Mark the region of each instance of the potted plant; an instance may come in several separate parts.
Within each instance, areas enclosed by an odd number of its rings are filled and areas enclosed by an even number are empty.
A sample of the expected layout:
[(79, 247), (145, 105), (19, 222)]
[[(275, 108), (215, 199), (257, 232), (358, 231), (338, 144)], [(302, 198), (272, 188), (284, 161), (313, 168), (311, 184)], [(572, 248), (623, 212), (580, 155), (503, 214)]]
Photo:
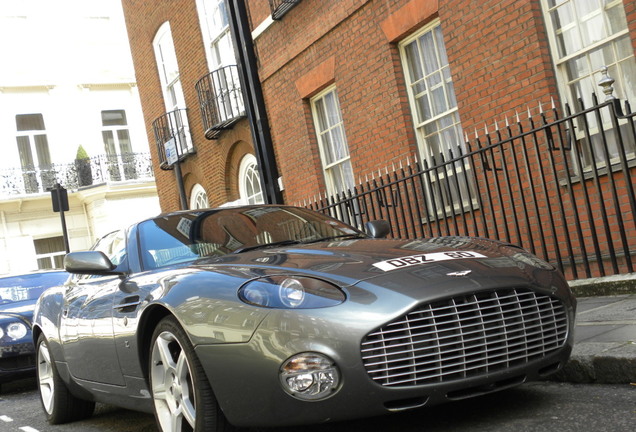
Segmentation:
[(79, 187), (91, 185), (93, 184), (91, 162), (89, 157), (85, 149), (80, 145), (77, 151), (75, 162)]

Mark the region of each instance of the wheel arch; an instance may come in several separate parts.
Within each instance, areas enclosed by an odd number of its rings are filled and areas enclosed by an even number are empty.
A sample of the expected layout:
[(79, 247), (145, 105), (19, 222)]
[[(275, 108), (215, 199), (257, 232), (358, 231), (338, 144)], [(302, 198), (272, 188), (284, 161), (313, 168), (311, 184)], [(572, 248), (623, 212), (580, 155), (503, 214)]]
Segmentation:
[(144, 378), (148, 381), (149, 375), (148, 366), (150, 346), (153, 332), (160, 321), (167, 316), (174, 316), (170, 310), (163, 305), (156, 304), (148, 307), (142, 316), (138, 326), (138, 343), (139, 357)]

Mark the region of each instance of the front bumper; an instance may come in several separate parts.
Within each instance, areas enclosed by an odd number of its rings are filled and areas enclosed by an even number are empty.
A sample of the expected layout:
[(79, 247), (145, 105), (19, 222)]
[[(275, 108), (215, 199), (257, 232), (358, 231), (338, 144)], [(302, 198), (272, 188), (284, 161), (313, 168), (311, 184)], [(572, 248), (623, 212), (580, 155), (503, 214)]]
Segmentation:
[[(288, 311), (274, 311), (268, 316), (249, 343), (217, 345), (199, 345), (196, 350), (220, 405), (229, 421), (236, 426), (281, 426), (339, 421), (377, 415), (437, 404), (493, 392), (545, 377), (559, 370), (567, 360), (573, 347), (574, 304), (568, 299), (562, 298), (568, 312), (568, 335), (563, 345), (540, 359), (480, 376), (451, 380), (447, 382), (403, 387), (387, 387), (373, 381), (363, 366), (360, 345), (365, 336), (378, 327), (378, 317), (368, 312), (350, 310), (345, 313), (337, 308), (330, 308), (319, 311), (309, 311), (305, 314)], [(279, 368), (286, 359), (299, 352), (319, 352), (330, 357), (338, 366), (341, 378), (340, 385), (331, 397), (317, 401), (302, 401), (282, 390), (279, 377)]]
[(32, 342), (22, 340), (11, 343), (3, 342), (0, 346), (0, 382), (6, 382), (28, 376), (33, 375), (35, 370), (35, 359), (34, 346)]

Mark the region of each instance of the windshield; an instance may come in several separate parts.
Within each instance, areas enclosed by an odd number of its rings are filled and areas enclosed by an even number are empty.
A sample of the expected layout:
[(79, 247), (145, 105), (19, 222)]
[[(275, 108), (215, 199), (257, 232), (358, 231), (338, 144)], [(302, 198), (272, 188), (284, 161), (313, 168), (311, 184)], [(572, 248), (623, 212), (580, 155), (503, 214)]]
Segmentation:
[(168, 215), (144, 222), (139, 225), (139, 232), (144, 268), (154, 268), (207, 256), (217, 256), (273, 245), (316, 242), (320, 240), (363, 235), (361, 232), (341, 222), (310, 210), (292, 207), (262, 206), (218, 209), (207, 211)]
[(61, 285), (65, 282), (69, 275), (68, 273), (61, 271), (59, 272), (25, 274), (23, 275), (0, 278), (0, 304), (4, 304), (30, 300), (37, 300), (42, 293), (48, 288), (55, 286)]

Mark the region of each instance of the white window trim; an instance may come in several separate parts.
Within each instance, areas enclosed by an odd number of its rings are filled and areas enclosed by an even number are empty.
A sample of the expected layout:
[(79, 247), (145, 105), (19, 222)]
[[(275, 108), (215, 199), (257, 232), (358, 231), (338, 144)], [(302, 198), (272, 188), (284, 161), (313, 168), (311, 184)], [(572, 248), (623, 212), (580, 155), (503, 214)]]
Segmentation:
[[(438, 157), (438, 154), (431, 154), (431, 148), (425, 137), (425, 127), (429, 124), (434, 124), (440, 119), (447, 117), (456, 117), (457, 121), (452, 127), (459, 127), (458, 135), (460, 140), (459, 144), (464, 152), (463, 144), (462, 128), (455, 96), (455, 106), (443, 112), (420, 121), (416, 104), (416, 96), (411, 86), (411, 78), (409, 74), (409, 66), (406, 53), (406, 46), (414, 42), (426, 33), (431, 31), (440, 25), (440, 20), (436, 19), (421, 28), (415, 33), (399, 43), (400, 58), (407, 87), (408, 100), (412, 115), (412, 122), (421, 159), (432, 163), (432, 157)], [(477, 206), (476, 195), (473, 190), (474, 186), (469, 179), (468, 183), (462, 182), (462, 188), (468, 188), (472, 203), (464, 198), (462, 203), (455, 202), (453, 197), (437, 196), (437, 189), (433, 187), (434, 196), (427, 195), (427, 201), (430, 211), (429, 218), (434, 216), (431, 209), (436, 208), (438, 217), (455, 213), (461, 213)], [(452, 174), (448, 172), (437, 174), (439, 181), (445, 181), (447, 176), (457, 176), (461, 179), (465, 179), (463, 171), (470, 168), (467, 164), (456, 163)], [(450, 104), (451, 98), (446, 92), (446, 84), (448, 80), (444, 78), (442, 73), (442, 80), (438, 86), (444, 86), (446, 99)], [(446, 158), (448, 158), (448, 146), (444, 142), (441, 149)], [(427, 87), (426, 91), (430, 96), (431, 90)], [(455, 193), (454, 189), (451, 189), (451, 195)], [(431, 112), (433, 99), (429, 99), (431, 103)], [(452, 200), (452, 206), (448, 205)], [(468, 179), (472, 178), (469, 174)]]
[(250, 202), (250, 199), (255, 198), (260, 194), (260, 199), (257, 199), (253, 204), (264, 204), (264, 194), (262, 186), (260, 183), (260, 179), (261, 178), (257, 177), (258, 184), (260, 192), (251, 196), (248, 196), (247, 188), (245, 182), (248, 172), (253, 169), (253, 167), (258, 165), (257, 160), (255, 156), (251, 154), (246, 154), (241, 160), (239, 168), (239, 174), (238, 178), (239, 182), (239, 187), (240, 201), (246, 204)]
[[(312, 116), (320, 155), (324, 178), (327, 186), (328, 193), (332, 195), (344, 192), (337, 188), (331, 173), (329, 170), (333, 167), (347, 163), (351, 163), (350, 155), (344, 122), (336, 85), (331, 85), (310, 99)], [(347, 149), (347, 156), (331, 163), (326, 162), (327, 159), (325, 151), (322, 135), (325, 131), (320, 130), (319, 120), (317, 115), (316, 102), (322, 99), (329, 93), (336, 91), (339, 113), (343, 135), (344, 143)], [(347, 179), (351, 186), (354, 186), (354, 178)]]
[[(207, 208), (209, 207), (209, 203), (207, 193), (203, 187), (203, 186), (197, 183), (193, 187), (191, 191), (190, 198), (190, 209), (194, 209)], [(204, 204), (204, 206), (198, 206), (199, 203)]]

